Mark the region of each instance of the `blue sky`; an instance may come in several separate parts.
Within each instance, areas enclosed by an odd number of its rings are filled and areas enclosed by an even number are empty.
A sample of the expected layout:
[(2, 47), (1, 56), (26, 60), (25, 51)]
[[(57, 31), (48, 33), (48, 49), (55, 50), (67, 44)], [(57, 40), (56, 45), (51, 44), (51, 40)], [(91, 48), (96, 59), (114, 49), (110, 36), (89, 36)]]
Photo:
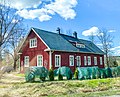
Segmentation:
[(46, 30), (56, 32), (56, 28), (59, 27), (62, 29), (63, 33), (65, 33), (69, 30), (73, 31), (77, 31), (78, 35), (79, 38), (88, 39), (88, 35), (92, 32), (97, 33), (97, 29), (102, 29), (104, 28), (108, 30), (114, 38), (113, 40), (114, 46), (112, 49), (114, 51), (115, 49), (115, 55), (120, 55), (120, 33), (119, 35), (120, 29), (120, 0), (30, 0), (7, 0), (11, 3), (11, 7), (16, 9), (17, 11), (16, 13), (18, 14), (25, 19), (24, 22), (24, 24), (28, 26), (28, 28), (35, 27)]

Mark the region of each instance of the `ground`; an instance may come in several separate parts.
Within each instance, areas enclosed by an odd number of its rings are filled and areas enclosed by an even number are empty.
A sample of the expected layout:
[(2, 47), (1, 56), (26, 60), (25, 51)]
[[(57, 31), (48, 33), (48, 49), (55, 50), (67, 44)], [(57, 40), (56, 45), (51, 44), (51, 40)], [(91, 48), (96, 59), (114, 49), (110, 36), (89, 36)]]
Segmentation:
[(0, 81), (0, 97), (39, 97), (43, 96), (56, 97), (56, 96), (63, 97), (63, 96), (68, 97), (96, 97), (105, 96), (109, 97), (109, 96), (113, 95), (113, 97), (119, 96), (117, 97), (119, 97), (120, 93), (120, 80), (119, 76), (118, 78), (98, 79), (90, 80), (73, 80), (55, 81), (49, 81), (43, 82), (37, 81), (33, 83), (26, 83), (23, 76), (20, 74), (12, 73), (10, 74), (5, 74)]

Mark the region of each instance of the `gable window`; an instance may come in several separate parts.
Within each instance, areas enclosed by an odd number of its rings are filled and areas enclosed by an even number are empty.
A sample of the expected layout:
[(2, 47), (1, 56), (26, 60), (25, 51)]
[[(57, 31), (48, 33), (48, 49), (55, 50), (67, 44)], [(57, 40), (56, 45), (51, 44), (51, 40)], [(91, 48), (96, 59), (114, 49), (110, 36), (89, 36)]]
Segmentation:
[(102, 65), (103, 64), (102, 59), (102, 57), (100, 57), (100, 65)]
[(38, 55), (37, 58), (37, 65), (38, 67), (42, 67), (43, 65), (43, 56), (42, 55)]
[(81, 57), (79, 56), (76, 57), (77, 62), (77, 66), (80, 66), (81, 64)]
[(97, 57), (94, 57), (94, 65), (97, 65)]
[(29, 56), (24, 56), (24, 67), (29, 67)]
[(70, 66), (74, 66), (74, 57), (75, 56), (71, 55), (69, 57), (69, 64)]
[(60, 67), (61, 65), (61, 56), (59, 55), (55, 55), (55, 67)]
[(85, 55), (84, 57), (84, 66), (88, 65), (87, 64), (87, 60)]
[(37, 47), (37, 38), (32, 38), (31, 40), (30, 38), (30, 43), (29, 44), (30, 48), (31, 48)]
[(76, 43), (76, 47), (81, 48), (85, 48), (85, 45), (84, 44)]
[(91, 65), (91, 56), (88, 56), (88, 65)]

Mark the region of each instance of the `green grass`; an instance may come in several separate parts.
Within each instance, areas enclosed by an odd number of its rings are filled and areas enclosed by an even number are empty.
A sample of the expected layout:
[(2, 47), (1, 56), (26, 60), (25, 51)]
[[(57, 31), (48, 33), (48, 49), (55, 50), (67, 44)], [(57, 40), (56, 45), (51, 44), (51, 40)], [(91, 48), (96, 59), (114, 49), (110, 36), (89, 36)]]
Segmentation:
[(26, 75), (24, 74), (22, 74), (18, 73), (20, 74), (15, 74), (16, 76), (23, 77)]
[(98, 79), (90, 80), (72, 80), (54, 81), (49, 81), (41, 82), (37, 81), (33, 83), (26, 83), (24, 79), (24, 78), (19, 81), (16, 81), (18, 77), (18, 76), (22, 77), (20, 76), (22, 75), (17, 75), (17, 78), (13, 79), (7, 78), (9, 79), (4, 78), (0, 83), (0, 97), (13, 97), (14, 94), (14, 97), (18, 96), (23, 97), (39, 97), (43, 96), (54, 97), (73, 97), (98, 97), (103, 96), (116, 95), (120, 95), (120, 79), (119, 77), (117, 78)]

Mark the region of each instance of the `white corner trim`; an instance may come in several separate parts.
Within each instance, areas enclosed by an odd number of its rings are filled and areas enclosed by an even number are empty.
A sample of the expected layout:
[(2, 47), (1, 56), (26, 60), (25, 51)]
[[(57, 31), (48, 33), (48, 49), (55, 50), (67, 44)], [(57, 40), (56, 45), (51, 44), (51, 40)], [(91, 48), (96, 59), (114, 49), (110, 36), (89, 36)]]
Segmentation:
[(52, 67), (52, 51), (49, 51), (49, 69), (53, 68)]

